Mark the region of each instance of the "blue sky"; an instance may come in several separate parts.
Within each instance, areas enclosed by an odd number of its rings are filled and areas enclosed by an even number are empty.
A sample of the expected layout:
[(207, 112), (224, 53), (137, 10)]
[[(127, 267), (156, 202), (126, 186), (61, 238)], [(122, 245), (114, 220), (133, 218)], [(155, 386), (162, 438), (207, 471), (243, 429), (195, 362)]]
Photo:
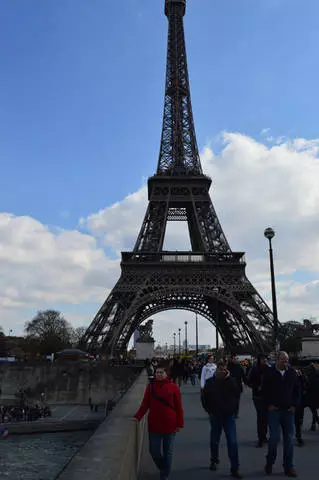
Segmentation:
[[(163, 13), (164, 0), (1, 0), (0, 131), (0, 212), (31, 217), (44, 225), (70, 230), (78, 227), (80, 217), (86, 218), (139, 190), (146, 178), (155, 172), (159, 148), (163, 106), (167, 33), (167, 21)], [(197, 136), (200, 150), (209, 144), (221, 152), (224, 147), (215, 140), (224, 131), (242, 134), (259, 142), (266, 142), (262, 129), (269, 128), (273, 138), (280, 137), (314, 139), (318, 138), (318, 117), (319, 105), (318, 86), (319, 2), (313, 0), (188, 0), (185, 26), (192, 97)], [(291, 277), (292, 281), (310, 282), (318, 278), (318, 274), (301, 267)], [(85, 316), (96, 310), (98, 303), (90, 302), (67, 307), (70, 312), (81, 312)], [(65, 305), (57, 298), (55, 306)], [(113, 250), (106, 245), (106, 254)]]
[[(142, 178), (152, 173), (156, 166), (160, 136), (164, 82), (167, 24), (163, 11), (163, 0), (127, 0), (119, 2), (108, 0), (32, 0), (25, 2), (18, 0), (2, 0), (2, 26), (0, 34), (2, 49), (0, 87), (0, 155), (1, 161), (0, 200), (1, 210), (20, 215), (29, 214), (45, 223), (67, 227), (75, 226), (80, 216), (89, 214), (121, 198), (141, 185)], [(314, 137), (317, 132), (317, 113), (319, 108), (317, 46), (319, 42), (319, 4), (314, 0), (250, 0), (189, 0), (185, 21), (193, 104), (199, 147), (223, 130), (237, 131), (256, 137), (262, 128), (269, 127), (279, 135)], [(61, 216), (64, 212), (71, 214), (68, 218)]]

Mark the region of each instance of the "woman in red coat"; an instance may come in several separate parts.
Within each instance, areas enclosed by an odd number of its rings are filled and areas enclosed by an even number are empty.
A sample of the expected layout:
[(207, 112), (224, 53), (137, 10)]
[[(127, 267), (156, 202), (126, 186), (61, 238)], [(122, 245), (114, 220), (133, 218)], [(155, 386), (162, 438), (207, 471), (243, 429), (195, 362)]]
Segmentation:
[(167, 370), (165, 366), (158, 365), (156, 369), (155, 378), (146, 388), (142, 403), (135, 417), (139, 422), (149, 410), (148, 419), (149, 443), (149, 450), (155, 464), (160, 471), (160, 480), (167, 480), (171, 470), (175, 435), (184, 425), (184, 418), (180, 391), (178, 386), (167, 376)]

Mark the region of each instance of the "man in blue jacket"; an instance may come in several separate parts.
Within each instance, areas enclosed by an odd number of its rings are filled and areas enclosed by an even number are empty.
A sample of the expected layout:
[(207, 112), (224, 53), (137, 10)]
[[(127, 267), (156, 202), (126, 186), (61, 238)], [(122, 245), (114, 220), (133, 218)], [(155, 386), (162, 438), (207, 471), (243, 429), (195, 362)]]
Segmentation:
[(263, 378), (262, 396), (268, 412), (269, 439), (267, 461), (265, 468), (265, 473), (270, 476), (277, 456), (277, 448), (280, 438), (280, 430), (282, 430), (283, 444), (283, 464), (285, 475), (289, 477), (298, 477), (294, 468), (293, 459), (294, 414), (299, 401), (300, 391), (298, 378), (296, 373), (289, 365), (289, 355), (285, 352), (281, 351), (278, 355), (275, 365), (267, 369)]

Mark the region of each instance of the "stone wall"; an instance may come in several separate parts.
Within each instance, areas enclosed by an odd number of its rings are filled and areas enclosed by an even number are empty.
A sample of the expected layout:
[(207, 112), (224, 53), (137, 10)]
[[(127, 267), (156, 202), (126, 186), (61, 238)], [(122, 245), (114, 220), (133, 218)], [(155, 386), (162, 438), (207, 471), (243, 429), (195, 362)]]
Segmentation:
[(110, 399), (117, 401), (133, 382), (141, 371), (141, 367), (127, 366), (116, 366), (112, 367), (105, 363), (101, 362), (93, 364), (77, 362), (49, 363), (36, 362), (30, 363), (0, 364), (0, 404), (16, 399), (15, 394), (21, 389), (27, 390), (30, 401), (39, 399), (42, 392), (46, 393), (48, 404), (87, 404), (90, 396), (93, 404), (101, 404)]
[(137, 424), (132, 418), (137, 410), (143, 397), (144, 390), (148, 380), (146, 373), (144, 371), (138, 378), (132, 387), (123, 397), (114, 410), (100, 426), (80, 451), (72, 459), (56, 480), (136, 480), (139, 466), (143, 443), (145, 427), (145, 418)]

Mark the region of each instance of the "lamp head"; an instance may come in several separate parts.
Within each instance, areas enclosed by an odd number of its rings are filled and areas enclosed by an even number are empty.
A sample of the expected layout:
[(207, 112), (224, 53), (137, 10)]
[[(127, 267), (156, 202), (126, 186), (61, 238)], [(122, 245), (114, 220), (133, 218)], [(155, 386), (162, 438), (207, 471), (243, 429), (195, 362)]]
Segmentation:
[(266, 228), (264, 232), (264, 236), (269, 240), (271, 240), (275, 235), (275, 231), (270, 227), (268, 228)]

